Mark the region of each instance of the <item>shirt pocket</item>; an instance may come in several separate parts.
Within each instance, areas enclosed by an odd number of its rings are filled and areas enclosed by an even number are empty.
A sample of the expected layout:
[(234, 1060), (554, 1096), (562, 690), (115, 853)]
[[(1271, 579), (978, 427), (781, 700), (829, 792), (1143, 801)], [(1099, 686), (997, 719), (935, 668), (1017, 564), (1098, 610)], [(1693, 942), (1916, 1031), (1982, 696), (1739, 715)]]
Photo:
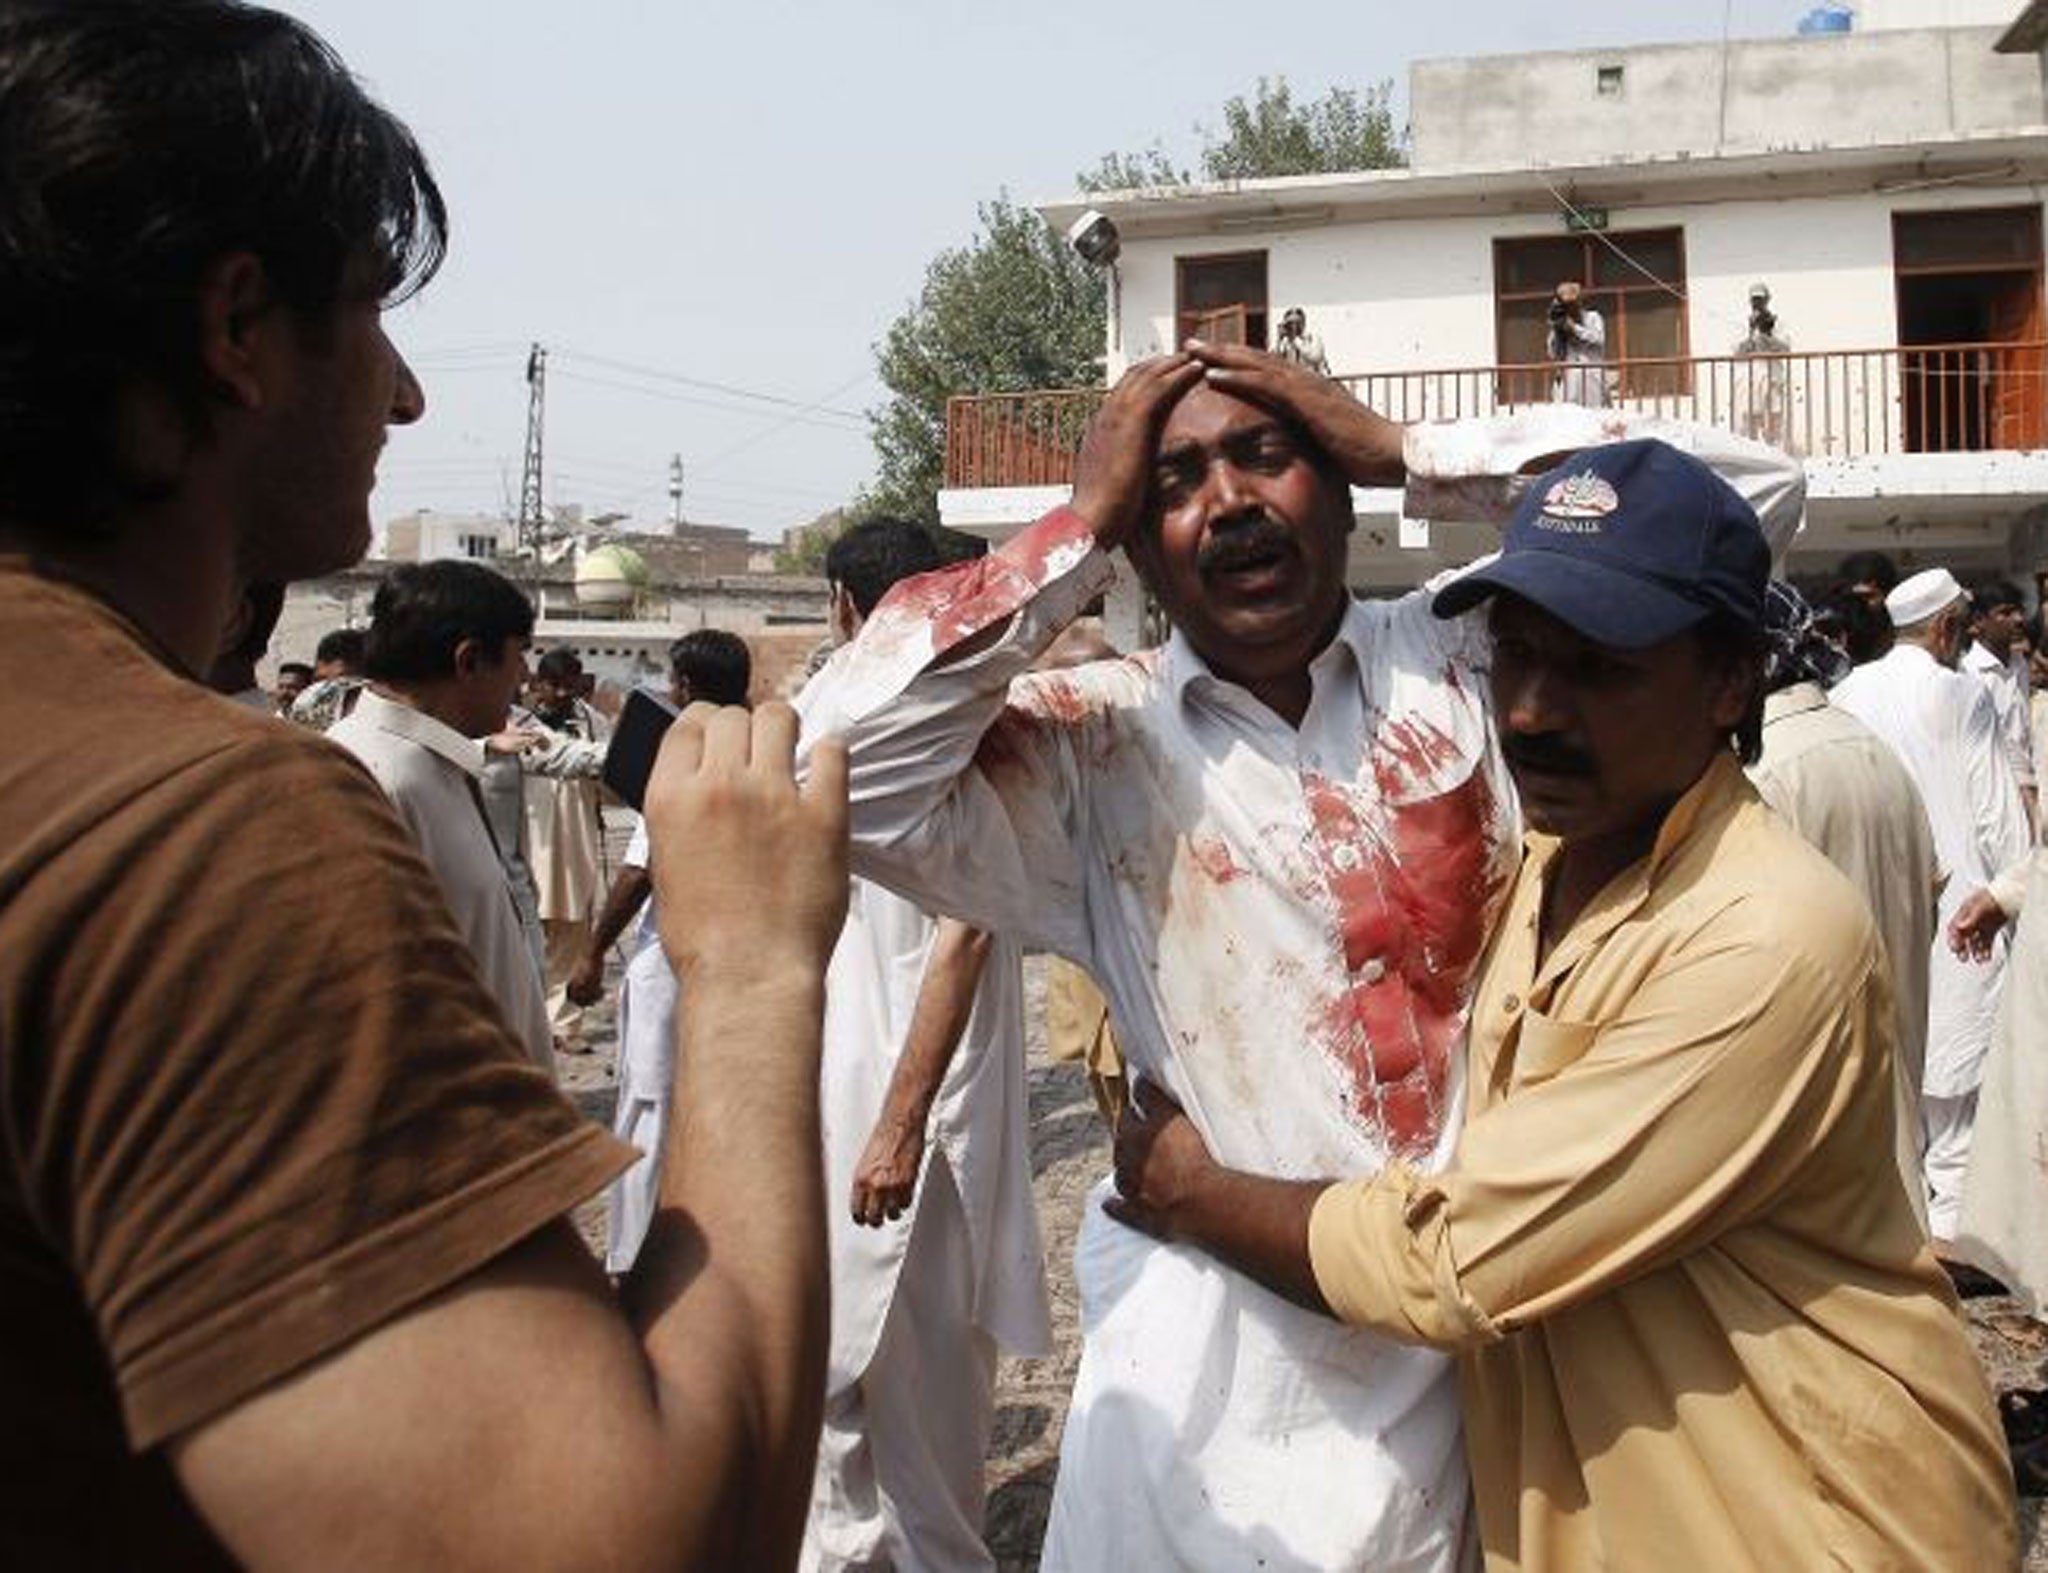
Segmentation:
[(1520, 1024), (1514, 1062), (1513, 1085), (1528, 1086), (1548, 1080), (1580, 1059), (1590, 1047), (1598, 1032), (1596, 1024), (1571, 1021), (1545, 1015), (1532, 1009), (1524, 1009)]

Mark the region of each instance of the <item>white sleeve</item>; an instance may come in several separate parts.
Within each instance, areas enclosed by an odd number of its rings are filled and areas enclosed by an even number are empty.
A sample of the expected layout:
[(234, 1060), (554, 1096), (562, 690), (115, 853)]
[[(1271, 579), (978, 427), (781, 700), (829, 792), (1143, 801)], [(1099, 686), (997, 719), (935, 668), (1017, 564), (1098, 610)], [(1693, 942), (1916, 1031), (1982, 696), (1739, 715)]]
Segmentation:
[(644, 870), (649, 866), (651, 859), (651, 849), (645, 817), (636, 816), (634, 829), (627, 848), (622, 858), (622, 865)]
[(1108, 585), (1114, 570), (1080, 517), (1060, 508), (986, 558), (905, 582), (878, 606), (853, 644), (839, 651), (796, 700), (803, 725), (800, 761), (820, 737), (841, 736), (848, 746), (853, 869), (927, 909), (1079, 959), (1086, 953), (1079, 846), (1086, 815), (1084, 776), (1076, 764), (1075, 726), (1035, 703), (1031, 681), (1011, 686), (1060, 631)]
[(1967, 697), (1960, 744), (1971, 818), (1971, 830), (1985, 868), (2006, 871), (2025, 857), (2031, 840), (2022, 800), (2001, 738), (1992, 697), (1983, 684), (1956, 673), (1957, 692)]
[(1633, 414), (1620, 410), (1558, 404), (1532, 406), (1513, 414), (1450, 422), (1418, 423), (1405, 428), (1404, 457), (1408, 476), (1405, 509), (1409, 517), (1441, 522), (1468, 521), (1505, 524), (1530, 481), (1581, 448), (1640, 438), (1658, 438), (1701, 460), (1756, 510), (1775, 563), (1780, 563), (1803, 522), (1807, 481), (1799, 461), (1773, 447), (1709, 425)]

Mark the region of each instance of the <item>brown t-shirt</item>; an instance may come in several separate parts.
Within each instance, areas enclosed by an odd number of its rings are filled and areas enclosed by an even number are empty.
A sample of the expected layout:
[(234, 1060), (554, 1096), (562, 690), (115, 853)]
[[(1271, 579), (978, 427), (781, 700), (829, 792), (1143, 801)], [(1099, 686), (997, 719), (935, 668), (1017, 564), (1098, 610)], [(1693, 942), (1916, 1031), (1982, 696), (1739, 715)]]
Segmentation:
[(132, 625), (94, 598), (0, 557), (0, 1175), (0, 1567), (207, 1566), (226, 1561), (178, 1491), (158, 1446), (467, 1274), (600, 1187), (634, 1156), (564, 1102), (506, 1029), (406, 832), (367, 773), (322, 738), (220, 699), (186, 678)]

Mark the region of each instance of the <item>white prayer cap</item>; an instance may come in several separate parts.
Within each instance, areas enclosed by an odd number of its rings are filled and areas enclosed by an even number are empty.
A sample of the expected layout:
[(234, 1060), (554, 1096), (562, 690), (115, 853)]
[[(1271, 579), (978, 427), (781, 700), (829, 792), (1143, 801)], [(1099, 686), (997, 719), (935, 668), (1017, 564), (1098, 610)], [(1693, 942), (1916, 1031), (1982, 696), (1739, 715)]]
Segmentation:
[(1895, 627), (1909, 627), (1930, 619), (1966, 593), (1950, 571), (1945, 568), (1934, 568), (1919, 572), (1901, 581), (1886, 597), (1885, 607)]

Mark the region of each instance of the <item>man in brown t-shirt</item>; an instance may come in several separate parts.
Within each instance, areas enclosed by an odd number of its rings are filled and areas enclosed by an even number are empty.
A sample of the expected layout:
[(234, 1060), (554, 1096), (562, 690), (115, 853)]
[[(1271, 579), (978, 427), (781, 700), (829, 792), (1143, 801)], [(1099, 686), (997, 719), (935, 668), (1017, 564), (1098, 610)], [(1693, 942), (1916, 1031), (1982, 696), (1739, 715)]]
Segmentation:
[(0, 661), (18, 680), (0, 698), (0, 1282), (0, 1567), (775, 1566), (795, 1554), (821, 1396), (825, 1293), (815, 1082), (822, 971), (844, 906), (844, 775), (795, 788), (791, 714), (693, 711), (671, 737), (648, 799), (665, 947), (690, 986), (674, 1145), (647, 1249), (617, 1295), (561, 1216), (630, 1161), (630, 1152), (578, 1117), (512, 1040), (429, 874), (370, 777), (325, 740), (234, 705), (198, 684), (248, 585), (328, 573), (360, 556), (384, 427), (419, 417), (421, 390), (378, 326), (381, 301), (439, 260), (442, 202), (412, 141), (297, 23), (223, 1), (76, 4), (23, 0), (0, 12), (0, 612)]

